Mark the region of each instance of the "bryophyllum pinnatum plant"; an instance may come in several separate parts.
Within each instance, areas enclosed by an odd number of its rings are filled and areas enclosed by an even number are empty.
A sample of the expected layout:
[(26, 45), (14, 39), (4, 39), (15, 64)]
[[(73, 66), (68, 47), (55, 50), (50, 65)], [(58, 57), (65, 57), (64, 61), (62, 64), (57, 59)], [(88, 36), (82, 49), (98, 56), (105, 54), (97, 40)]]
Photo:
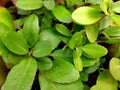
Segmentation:
[[(4, 73), (0, 73), (0, 82), (5, 82), (0, 84), (2, 90), (44, 90), (118, 90), (119, 86), (120, 76), (119, 70), (120, 66), (119, 67), (120, 59), (119, 61), (120, 53), (120, 45), (119, 47), (120, 39), (120, 1), (115, 2), (111, 0), (15, 0), (10, 0), (15, 4), (10, 7), (4, 8), (6, 7), (0, 7), (0, 54), (7, 68), (11, 70), (9, 72), (7, 75), (6, 80), (1, 78), (4, 76), (5, 77), (6, 72), (4, 72), (0, 64), (0, 70)], [(106, 55), (110, 53), (109, 48), (105, 45), (111, 45), (116, 46), (114, 51), (115, 51), (111, 58), (108, 59)], [(96, 74), (95, 82), (91, 82), (90, 76)], [(17, 13), (18, 17), (12, 17), (13, 13)], [(38, 80), (40, 84), (35, 87), (34, 88), (36, 81), (38, 85)], [(105, 66), (104, 64), (110, 64), (108, 65)]]

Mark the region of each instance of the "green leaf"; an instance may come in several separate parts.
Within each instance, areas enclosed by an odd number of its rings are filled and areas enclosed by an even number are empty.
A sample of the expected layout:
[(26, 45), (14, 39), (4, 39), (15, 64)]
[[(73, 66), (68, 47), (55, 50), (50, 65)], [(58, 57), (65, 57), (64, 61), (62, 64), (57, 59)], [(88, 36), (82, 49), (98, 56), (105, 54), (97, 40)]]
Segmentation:
[(73, 60), (76, 70), (81, 71), (83, 70), (83, 64), (79, 54), (78, 51), (74, 51), (73, 56)]
[(65, 60), (54, 60), (53, 62), (53, 66), (50, 70), (46, 71), (45, 72), (46, 77), (50, 80), (54, 82), (61, 83), (70, 83), (75, 81), (79, 79), (80, 76), (78, 71), (75, 69), (73, 65)]
[(46, 29), (48, 30), (43, 30), (40, 34), (40, 38), (39, 36), (40, 41), (49, 41), (51, 44), (51, 48), (52, 50), (56, 48), (60, 42), (60, 40), (57, 34), (53, 32), (53, 29)]
[(23, 36), (16, 32), (9, 32), (6, 34), (5, 35), (3, 39), (3, 42), (8, 49), (12, 52), (16, 54), (23, 55), (27, 54), (28, 52), (29, 47), (28, 47), (27, 43), (23, 37)]
[(108, 90), (106, 89), (111, 90), (119, 90), (117, 89), (118, 85), (117, 81), (113, 78), (108, 70), (105, 70), (103, 71), (99, 74), (97, 81), (97, 84), (93, 86), (90, 90)]
[(80, 71), (80, 79), (83, 81), (88, 81), (88, 76), (89, 74), (85, 72), (84, 73), (84, 69), (81, 73)]
[(71, 49), (67, 48), (63, 50), (61, 49), (56, 50), (50, 55), (53, 56), (54, 59), (61, 60), (65, 59), (66, 60), (72, 62), (73, 60), (73, 55), (72, 57), (73, 51)]
[(37, 15), (33, 14), (32, 14), (26, 18), (23, 28), (23, 34), (26, 40), (31, 47), (32, 47), (37, 43), (39, 35), (39, 21)]
[(48, 69), (52, 68), (53, 64), (50, 58), (45, 57), (37, 59), (38, 61), (38, 69), (41, 70), (50, 70)]
[(69, 46), (71, 49), (75, 49), (73, 48), (78, 47), (82, 44), (83, 34), (84, 31), (79, 31), (81, 32), (76, 32), (72, 37), (69, 42)]
[(49, 10), (53, 10), (55, 6), (55, 1), (53, 0), (44, 0), (43, 3), (45, 7)]
[(84, 72), (89, 73), (87, 74), (94, 73), (97, 69), (98, 71), (99, 65), (100, 67), (100, 62), (95, 63), (93, 66), (91, 66), (89, 67), (84, 70)]
[(116, 13), (120, 13), (120, 1), (118, 1), (113, 3), (112, 4), (112, 11), (113, 9)]
[(88, 3), (95, 4), (100, 4), (102, 0), (85, 0), (87, 4)]
[(43, 5), (43, 0), (30, 0), (32, 1), (26, 0), (17, 0), (16, 2), (16, 6), (22, 9), (27, 10), (33, 10), (41, 8)]
[(87, 36), (90, 42), (92, 42), (92, 43), (96, 41), (98, 36), (98, 31), (95, 27), (94, 25), (86, 25), (85, 28)]
[(10, 14), (7, 10), (6, 8), (2, 7), (0, 7), (0, 23), (2, 23), (6, 25), (9, 29), (9, 30), (14, 31), (15, 31), (15, 27), (13, 21), (13, 20)]
[(114, 22), (119, 26), (120, 26), (120, 15), (114, 14), (115, 15), (111, 15), (110, 17), (113, 21)]
[(103, 34), (109, 36), (114, 36), (112, 37), (116, 36), (120, 36), (120, 27), (118, 26), (113, 26), (111, 27), (105, 28), (102, 32)]
[(82, 80), (78, 80), (72, 83), (68, 84), (64, 84), (56, 83), (52, 82), (47, 79), (46, 78), (44, 75), (40, 74), (39, 77), (39, 81), (41, 90), (74, 90), (72, 89), (77, 90), (83, 90), (83, 85), (81, 81)]
[(109, 4), (110, 2), (109, 1), (111, 0), (104, 0), (100, 3), (100, 7), (105, 14), (108, 15), (109, 15), (109, 11), (108, 13), (109, 8)]
[(119, 58), (115, 58), (115, 57), (110, 60), (110, 64), (109, 68), (110, 66), (110, 71), (112, 75), (116, 80), (120, 81), (120, 71), (119, 73), (120, 65), (119, 66), (120, 61)]
[(8, 75), (4, 85), (3, 84), (2, 90), (11, 90), (9, 89), (14, 90), (30, 90), (32, 86), (32, 84), (34, 80), (37, 69), (37, 64), (35, 60), (36, 59), (29, 59), (25, 60), (21, 61), (22, 62), (12, 68)]
[(92, 24), (100, 20), (102, 17), (103, 16), (100, 10), (90, 7), (84, 6), (82, 7), (80, 7), (75, 10), (72, 14), (73, 21), (74, 21), (79, 24), (86, 25)]
[(55, 27), (57, 31), (61, 34), (66, 36), (71, 37), (72, 35), (71, 31), (64, 25), (62, 24), (56, 24)]
[(64, 6), (59, 5), (55, 6), (55, 7), (52, 12), (53, 12), (53, 13), (56, 18), (57, 19), (61, 22), (66, 23), (68, 23), (72, 22), (71, 14), (70, 13)]
[(88, 44), (81, 47), (81, 48), (83, 52), (83, 53), (86, 57), (93, 58), (99, 58), (107, 54), (107, 49), (104, 47), (100, 45), (96, 44)]
[(36, 57), (42, 57), (46, 56), (50, 54), (52, 50), (51, 49), (51, 45), (50, 41), (39, 41), (35, 46), (33, 49), (33, 56)]
[(83, 67), (88, 67), (93, 65), (97, 62), (100, 60), (97, 58), (93, 59), (95, 58), (88, 58), (84, 56), (81, 56), (82, 61), (83, 63)]

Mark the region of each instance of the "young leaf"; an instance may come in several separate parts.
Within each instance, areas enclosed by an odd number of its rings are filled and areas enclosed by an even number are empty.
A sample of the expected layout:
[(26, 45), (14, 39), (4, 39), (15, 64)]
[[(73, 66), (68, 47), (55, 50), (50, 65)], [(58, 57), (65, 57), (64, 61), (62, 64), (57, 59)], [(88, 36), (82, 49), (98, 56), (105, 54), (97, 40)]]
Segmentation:
[(51, 44), (51, 48), (52, 50), (56, 48), (60, 42), (60, 40), (56, 33), (54, 33), (52, 29), (46, 29), (48, 30), (43, 30), (40, 34), (40, 38), (39, 36), (40, 41), (49, 41)]
[(69, 84), (65, 84), (55, 83), (50, 81), (42, 74), (40, 74), (39, 77), (39, 81), (41, 90), (83, 90), (83, 85), (81, 81), (82, 80), (78, 80), (74, 82)]
[(81, 32), (76, 32), (72, 37), (69, 42), (69, 46), (71, 49), (75, 49), (73, 48), (78, 47), (82, 44), (83, 34), (84, 31), (79, 31)]
[(53, 10), (55, 6), (55, 1), (53, 0), (44, 0), (43, 3), (45, 7), (49, 10)]
[(72, 35), (72, 33), (70, 31), (65, 25), (61, 24), (56, 24), (55, 26), (57, 31), (61, 34), (66, 36), (71, 37)]
[[(29, 59), (25, 60), (21, 61), (22, 62), (12, 68), (8, 75), (5, 83), (2, 88), (2, 90), (11, 90), (9, 89), (14, 90), (30, 90), (32, 86), (32, 84), (34, 80), (37, 68), (37, 64), (35, 60), (36, 59)], [(12, 80), (12, 84), (11, 82)]]
[(119, 90), (117, 88), (118, 84), (116, 80), (113, 78), (108, 70), (106, 70), (102, 71), (99, 75), (97, 80), (97, 84), (93, 86), (90, 90), (108, 90), (106, 89), (111, 90)]
[(110, 16), (114, 23), (115, 22), (119, 27), (120, 25), (120, 15), (115, 14)]
[(32, 1), (26, 0), (17, 0), (16, 2), (16, 6), (22, 9), (27, 10), (33, 10), (41, 8), (43, 5), (43, 0), (30, 0)]
[(45, 71), (45, 74), (48, 79), (54, 82), (61, 83), (70, 83), (75, 81), (79, 79), (80, 76), (78, 71), (75, 69), (73, 65), (65, 60), (54, 60), (53, 63), (53, 67), (49, 70)]
[(42, 57), (46, 56), (50, 54), (52, 50), (51, 49), (51, 45), (50, 41), (39, 41), (35, 46), (33, 49), (33, 56), (36, 57)]
[(13, 21), (13, 20), (10, 14), (7, 10), (6, 8), (2, 7), (0, 7), (0, 23), (2, 23), (6, 25), (9, 29), (9, 30), (14, 31), (15, 31), (15, 27)]
[(94, 44), (88, 44), (81, 47), (81, 48), (83, 52), (84, 55), (91, 58), (99, 58), (107, 54), (107, 49), (104, 47), (100, 45)]
[(110, 60), (110, 64), (109, 68), (110, 66), (110, 71), (112, 75), (116, 80), (120, 81), (120, 74), (119, 69), (120, 71), (120, 64), (119, 66), (120, 61), (119, 58), (115, 58), (115, 57)]
[(61, 22), (65, 23), (69, 23), (72, 22), (71, 14), (70, 13), (65, 7), (59, 5), (55, 6), (55, 7), (52, 12), (53, 12), (53, 13), (56, 18), (57, 19)]
[(83, 64), (79, 54), (77, 51), (74, 51), (73, 56), (73, 60), (76, 70), (81, 71), (83, 70)]
[(85, 25), (85, 28), (87, 36), (90, 42), (92, 42), (92, 43), (96, 41), (98, 36), (98, 30), (93, 26), (95, 25)]
[(53, 63), (50, 58), (44, 57), (42, 58), (37, 59), (38, 61), (38, 69), (41, 70), (49, 70), (53, 65)]
[(120, 1), (118, 1), (113, 3), (112, 4), (112, 11), (113, 9), (116, 13), (120, 13)]
[(72, 14), (73, 21), (74, 21), (79, 24), (87, 25), (92, 24), (100, 20), (102, 17), (103, 16), (101, 12), (100, 11), (100, 10), (90, 7), (84, 6), (82, 7), (80, 7), (75, 10)]
[(23, 34), (26, 40), (31, 47), (32, 47), (37, 43), (39, 35), (39, 21), (37, 15), (33, 14), (30, 15), (30, 16), (26, 18), (23, 28)]
[(29, 47), (28, 47), (27, 43), (23, 37), (23, 36), (19, 34), (16, 32), (9, 32), (6, 34), (5, 35), (3, 38), (3, 42), (8, 49), (12, 52), (16, 54), (23, 55), (27, 54), (28, 52)]

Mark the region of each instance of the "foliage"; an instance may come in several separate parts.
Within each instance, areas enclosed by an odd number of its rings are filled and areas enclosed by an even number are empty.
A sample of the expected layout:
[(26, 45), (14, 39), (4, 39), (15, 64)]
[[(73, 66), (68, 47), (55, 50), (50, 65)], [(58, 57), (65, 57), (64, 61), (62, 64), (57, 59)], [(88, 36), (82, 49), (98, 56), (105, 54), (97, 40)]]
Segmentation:
[[(117, 90), (119, 85), (118, 81), (120, 81), (119, 66), (119, 61), (120, 45), (119, 47), (120, 39), (120, 14), (119, 16), (120, 10), (120, 1), (115, 2), (111, 0), (51, 0), (18, 0), (15, 2), (14, 8), (19, 16), (18, 18), (12, 19), (11, 15), (11, 9), (9, 6), (8, 10), (4, 7), (0, 7), (0, 54), (7, 67), (11, 70), (8, 74), (4, 84), (0, 90), (9, 90), (10, 88), (13, 90), (31, 90), (34, 80), (37, 78), (39, 82), (40, 90), (101, 90), (107, 90), (105, 89), (113, 90)], [(103, 64), (108, 61), (106, 56), (109, 51), (103, 44), (117, 44), (118, 48), (114, 54), (114, 56), (107, 65), (110, 63), (109, 67), (104, 67)], [(88, 76), (92, 73), (96, 72), (98, 70), (98, 77), (96, 81), (96, 85), (91, 87), (83, 82), (89, 81)]]

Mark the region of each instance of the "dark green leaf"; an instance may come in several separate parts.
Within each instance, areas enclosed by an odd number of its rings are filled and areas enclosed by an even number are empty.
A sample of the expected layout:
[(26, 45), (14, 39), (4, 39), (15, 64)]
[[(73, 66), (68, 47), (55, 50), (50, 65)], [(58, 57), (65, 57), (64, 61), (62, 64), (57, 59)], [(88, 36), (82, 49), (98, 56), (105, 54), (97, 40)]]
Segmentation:
[(50, 58), (44, 57), (43, 58), (39, 58), (38, 61), (38, 69), (41, 70), (49, 70), (53, 65), (53, 64)]
[(64, 25), (62, 24), (56, 24), (55, 26), (57, 31), (61, 34), (66, 36), (71, 37), (72, 35), (71, 31)]
[(120, 74), (119, 69), (120, 71), (120, 64), (119, 66), (120, 61), (119, 58), (115, 58), (115, 57), (111, 59), (110, 62), (110, 71), (112, 75), (116, 80), (120, 81)]
[(82, 6), (84, 7), (80, 7), (75, 10), (72, 14), (72, 17), (75, 22), (79, 24), (87, 25), (92, 24), (100, 20), (102, 17), (103, 16), (101, 12), (100, 11), (100, 10), (90, 7), (86, 6)]
[(29, 47), (28, 47), (27, 43), (23, 37), (23, 36), (16, 32), (9, 32), (6, 34), (5, 35), (3, 39), (3, 42), (7, 48), (11, 51), (16, 54), (23, 55), (27, 54), (28, 52)]
[(36, 57), (42, 57), (46, 56), (50, 54), (52, 50), (51, 48), (51, 44), (50, 41), (39, 41), (35, 46), (33, 49), (33, 56)]
[(20, 63), (12, 68), (8, 75), (5, 83), (2, 88), (2, 90), (11, 90), (9, 89), (14, 90), (30, 90), (32, 86), (32, 84), (34, 80), (37, 68), (37, 64), (35, 60), (33, 59), (27, 59), (29, 60), (24, 60)]
[(31, 47), (32, 47), (37, 43), (39, 35), (39, 22), (38, 17), (34, 14), (32, 14), (26, 18), (23, 28), (23, 34), (26, 40)]
[(60, 42), (60, 40), (56, 33), (53, 32), (53, 29), (49, 29), (42, 31), (40, 34), (40, 39), (39, 37), (40, 41), (49, 41), (51, 44), (51, 48), (52, 50), (56, 48)]
[(107, 49), (104, 47), (100, 45), (96, 44), (88, 44), (81, 47), (81, 48), (83, 52), (84, 55), (91, 58), (99, 58), (107, 54)]
[(65, 23), (69, 23), (73, 21), (72, 20), (70, 12), (63, 6), (58, 5), (56, 6), (55, 7), (52, 12), (53, 12), (53, 13), (56, 18), (57, 19), (61, 22)]
[(25, 10), (32, 10), (41, 8), (43, 5), (43, 0), (30, 0), (32, 1), (26, 0), (17, 0), (16, 5), (18, 7)]
[(50, 70), (46, 71), (45, 72), (46, 77), (50, 80), (54, 82), (61, 83), (70, 83), (75, 81), (79, 79), (80, 76), (78, 71), (76, 70), (72, 64), (63, 59), (64, 60), (54, 60), (53, 62), (53, 66)]
[(90, 42), (92, 42), (92, 43), (96, 41), (98, 36), (98, 31), (95, 27), (94, 25), (86, 25), (85, 28), (87, 36)]
[(84, 69), (81, 73), (80, 71), (80, 79), (83, 81), (88, 81), (88, 73), (84, 72)]
[(53, 10), (55, 6), (55, 1), (53, 0), (44, 0), (43, 3), (45, 7), (49, 10)]
[(82, 80), (78, 80), (72, 83), (68, 84), (66, 84), (54, 83), (48, 80), (47, 80), (45, 76), (40, 74), (39, 77), (40, 86), (41, 90), (83, 90), (83, 85), (81, 81)]

